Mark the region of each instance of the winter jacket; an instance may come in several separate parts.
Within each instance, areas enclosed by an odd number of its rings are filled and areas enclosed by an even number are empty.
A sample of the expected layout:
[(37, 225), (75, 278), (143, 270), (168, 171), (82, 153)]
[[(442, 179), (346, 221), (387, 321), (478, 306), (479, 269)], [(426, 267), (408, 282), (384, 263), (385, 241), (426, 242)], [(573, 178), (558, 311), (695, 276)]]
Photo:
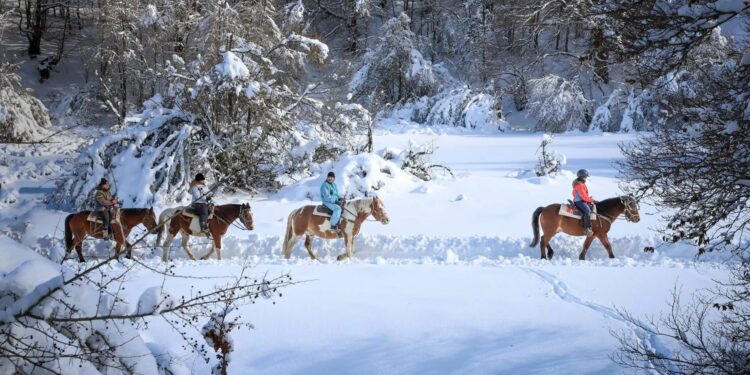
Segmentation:
[(201, 203), (206, 204), (210, 196), (208, 187), (203, 183), (199, 183), (194, 180), (191, 184), (190, 192), (192, 196), (193, 202), (191, 203)]
[(573, 189), (572, 194), (574, 202), (581, 201), (588, 203), (593, 203), (593, 198), (589, 195), (586, 183), (580, 180), (575, 180), (573, 183)]
[(114, 198), (112, 194), (108, 191), (97, 189), (95, 195), (95, 209), (98, 210), (110, 209), (114, 204), (113, 202)]
[(336, 204), (340, 198), (337, 187), (335, 183), (330, 183), (326, 180), (322, 185), (320, 189), (321, 198), (324, 203)]

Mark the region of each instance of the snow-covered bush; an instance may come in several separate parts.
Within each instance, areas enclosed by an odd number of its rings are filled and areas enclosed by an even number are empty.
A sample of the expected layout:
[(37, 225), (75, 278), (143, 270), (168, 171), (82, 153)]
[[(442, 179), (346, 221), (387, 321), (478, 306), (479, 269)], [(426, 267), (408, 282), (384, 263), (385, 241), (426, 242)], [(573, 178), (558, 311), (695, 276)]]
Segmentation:
[(431, 157), (434, 152), (434, 148), (432, 144), (425, 144), (419, 145), (410, 141), (406, 150), (401, 150), (389, 148), (380, 151), (379, 153), (384, 159), (397, 164), (405, 171), (421, 180), (428, 181), (440, 176), (450, 175), (453, 178), (453, 172), (447, 167), (437, 164), (431, 163)]
[(578, 83), (553, 74), (549, 74), (537, 79), (528, 80), (528, 104), (529, 114), (537, 120), (536, 130), (550, 132), (562, 132), (572, 130), (588, 130), (590, 115), (590, 103), (584, 96), (581, 88)]
[(398, 194), (410, 191), (417, 187), (419, 179), (401, 169), (400, 166), (377, 155), (363, 153), (363, 154), (343, 156), (334, 163), (327, 163), (318, 167), (318, 176), (309, 179), (301, 183), (282, 189), (279, 194), (290, 199), (301, 200), (305, 199), (320, 201), (320, 187), (328, 171), (333, 171), (336, 175), (336, 183), (341, 194), (347, 199), (361, 197), (367, 197), (376, 195)]
[(622, 89), (615, 89), (607, 98), (607, 100), (597, 108), (594, 112), (590, 126), (590, 130), (595, 131), (616, 132), (620, 130), (623, 119), (623, 115), (628, 105), (632, 102), (627, 94)]
[(68, 178), (61, 181), (52, 197), (52, 203), (66, 208), (83, 208), (88, 204), (89, 194), (103, 177), (110, 181), (114, 193), (126, 207), (148, 207), (158, 203), (165, 203), (183, 198), (193, 173), (212, 171), (208, 162), (218, 151), (207, 126), (190, 115), (178, 110), (155, 108), (130, 118), (134, 123), (83, 148), (71, 169), (72, 173)]
[[(0, 235), (0, 245), (6, 260), (0, 264), (0, 371), (10, 374), (28, 374), (45, 373), (68, 374), (179, 374), (191, 373), (180, 359), (157, 344), (145, 344), (145, 337), (154, 335), (149, 330), (149, 323), (156, 319), (170, 321), (177, 334), (185, 340), (185, 347), (202, 356), (207, 363), (211, 357), (205, 347), (188, 327), (194, 327), (211, 312), (219, 308), (229, 312), (228, 306), (250, 303), (261, 296), (280, 296), (278, 290), (293, 283), (288, 275), (262, 281), (244, 276), (248, 269), (243, 268), (240, 276), (224, 285), (219, 284), (208, 290), (184, 295), (173, 295), (164, 286), (147, 288), (141, 295), (135, 307), (128, 300), (123, 285), (131, 270), (131, 266), (115, 267), (115, 257), (72, 270), (46, 259), (29, 248)], [(251, 326), (238, 315), (229, 322), (231, 327)], [(186, 277), (170, 272), (156, 274), (166, 280)], [(205, 327), (212, 327), (210, 321)]]
[(544, 133), (540, 146), (537, 151), (539, 155), (539, 161), (535, 168), (535, 173), (537, 177), (546, 176), (550, 176), (554, 177), (561, 170), (562, 166), (566, 164), (566, 156), (559, 154), (555, 151), (550, 149), (550, 145), (553, 140), (553, 136)]
[(19, 78), (15, 71), (16, 66), (8, 63), (0, 63), (0, 141), (11, 142), (31, 142), (40, 140), (49, 134), (50, 122), (48, 110), (41, 101), (30, 95), (19, 87)]
[(355, 99), (369, 108), (373, 108), (386, 103), (395, 103), (434, 93), (437, 87), (437, 82), (431, 63), (423, 57), (417, 49), (416, 36), (410, 29), (410, 19), (404, 12), (397, 17), (388, 20), (383, 26), (382, 33), (374, 48), (364, 55), (362, 65), (354, 75), (349, 85)]
[(485, 93), (477, 93), (468, 88), (462, 88), (449, 91), (430, 99), (425, 108), (427, 112), (423, 120), (417, 118), (419, 122), (431, 125), (446, 125), (476, 129), (497, 130), (503, 131), (508, 129), (508, 124), (503, 118), (499, 102), (495, 96)]

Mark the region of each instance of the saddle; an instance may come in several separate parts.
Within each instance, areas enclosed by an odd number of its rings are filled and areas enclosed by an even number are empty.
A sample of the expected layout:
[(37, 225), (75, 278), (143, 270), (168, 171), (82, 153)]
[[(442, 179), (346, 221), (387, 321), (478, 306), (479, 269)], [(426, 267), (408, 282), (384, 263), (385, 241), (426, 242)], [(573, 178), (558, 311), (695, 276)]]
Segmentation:
[[(558, 213), (562, 216), (565, 216), (577, 219), (582, 220), (583, 214), (575, 205), (571, 200), (567, 200), (569, 201), (560, 205), (560, 209)], [(591, 220), (596, 220), (597, 216), (596, 205), (593, 205), (591, 215)]]
[[(199, 218), (199, 216), (196, 210), (195, 210), (190, 207), (185, 207), (181, 212), (182, 215), (187, 217), (194, 218)], [(213, 218), (214, 214), (214, 210), (215, 206), (213, 205), (209, 205), (208, 210), (208, 212), (207, 221)]]
[[(101, 223), (103, 222), (99, 214), (99, 211), (91, 211), (87, 217), (87, 221), (97, 223)], [(115, 207), (112, 211), (111, 219), (110, 223), (119, 223), (120, 219), (121, 209), (117, 207)]]
[[(324, 205), (321, 204), (316, 206), (312, 214), (316, 216), (331, 217), (333, 213), (333, 211), (329, 208)], [(343, 199), (338, 202), (338, 204), (342, 209), (343, 211), (345, 202)], [(343, 214), (342, 217), (343, 219)]]

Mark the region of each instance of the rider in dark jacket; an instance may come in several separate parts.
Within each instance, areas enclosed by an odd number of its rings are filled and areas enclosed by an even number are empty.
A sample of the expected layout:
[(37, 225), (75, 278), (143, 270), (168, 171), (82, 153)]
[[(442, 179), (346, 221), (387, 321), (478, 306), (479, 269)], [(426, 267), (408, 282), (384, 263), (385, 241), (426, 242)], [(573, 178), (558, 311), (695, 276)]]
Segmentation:
[(113, 196), (110, 191), (110, 186), (108, 182), (105, 178), (101, 178), (99, 185), (96, 187), (95, 200), (95, 211), (97, 211), (103, 223), (102, 237), (107, 238), (111, 235), (111, 209), (119, 204), (119, 203)]

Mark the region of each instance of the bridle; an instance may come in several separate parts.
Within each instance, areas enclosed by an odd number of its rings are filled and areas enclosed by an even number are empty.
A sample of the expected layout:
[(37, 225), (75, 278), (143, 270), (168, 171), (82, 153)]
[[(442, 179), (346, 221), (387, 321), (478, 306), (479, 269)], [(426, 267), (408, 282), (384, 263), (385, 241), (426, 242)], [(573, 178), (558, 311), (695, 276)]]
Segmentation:
[(239, 215), (238, 218), (243, 226), (238, 225), (233, 222), (235, 221), (229, 222), (217, 214), (215, 212), (214, 216), (229, 226), (232, 226), (241, 230), (249, 230), (247, 220), (244, 216), (244, 212), (252, 212), (249, 206), (245, 209), (244, 205), (240, 205)]
[(631, 218), (632, 216), (639, 215), (639, 207), (638, 202), (633, 198), (628, 196), (626, 197), (620, 197), (620, 201), (625, 207), (624, 211), (626, 220), (630, 222), (635, 222)]

